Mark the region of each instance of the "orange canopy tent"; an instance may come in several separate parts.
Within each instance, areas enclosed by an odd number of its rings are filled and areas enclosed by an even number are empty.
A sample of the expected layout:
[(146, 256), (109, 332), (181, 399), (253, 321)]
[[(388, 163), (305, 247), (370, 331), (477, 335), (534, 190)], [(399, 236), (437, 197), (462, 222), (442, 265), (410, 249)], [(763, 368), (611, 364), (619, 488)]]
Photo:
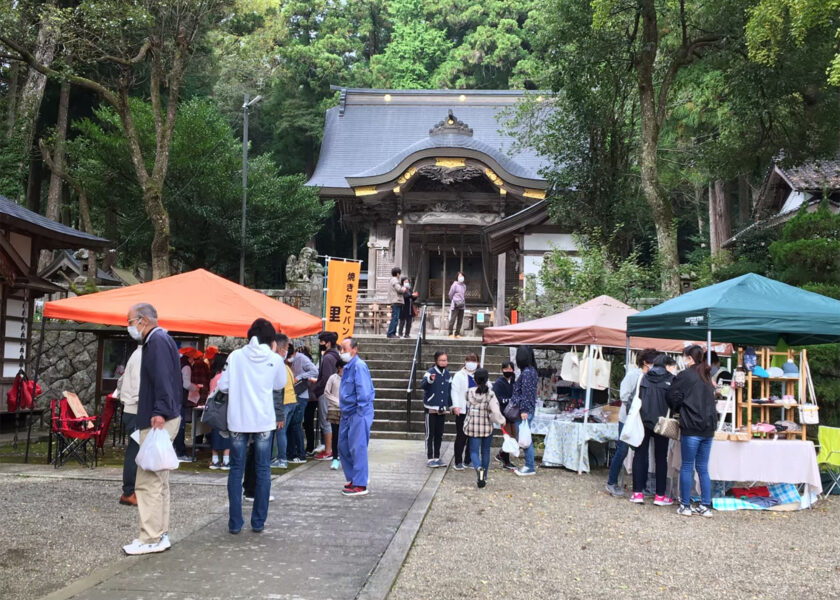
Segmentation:
[(193, 271), (145, 283), (57, 301), (47, 302), (44, 307), (44, 317), (110, 325), (126, 326), (127, 313), (133, 305), (143, 302), (152, 304), (158, 312), (160, 326), (175, 332), (245, 337), (249, 327), (256, 318), (266, 318), (281, 332), (293, 338), (321, 332), (322, 320), (263, 294), (242, 286), (202, 269)]
[[(506, 326), (486, 328), (483, 334), (483, 345), (511, 345), (528, 344), (538, 346), (552, 346), (597, 345), (614, 348), (626, 348), (627, 316), (638, 314), (637, 310), (607, 295), (602, 295), (569, 310), (551, 316)], [(636, 337), (630, 337), (630, 345), (632, 349), (654, 348), (661, 351), (681, 353), (686, 345), (684, 341)], [(712, 346), (719, 353), (731, 353), (731, 345)]]

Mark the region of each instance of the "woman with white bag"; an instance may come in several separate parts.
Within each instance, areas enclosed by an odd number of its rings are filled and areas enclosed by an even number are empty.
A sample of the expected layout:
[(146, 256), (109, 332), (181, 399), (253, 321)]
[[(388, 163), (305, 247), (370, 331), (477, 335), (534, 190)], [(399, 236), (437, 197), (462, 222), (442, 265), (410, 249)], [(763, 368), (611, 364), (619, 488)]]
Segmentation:
[[(533, 349), (528, 345), (523, 345), (518, 347), (516, 354), (516, 363), (521, 372), (514, 384), (514, 391), (510, 402), (517, 407), (520, 413), (518, 428), (521, 443), (524, 429), (530, 436), (530, 424), (533, 419), (535, 411), (539, 378), (536, 366)], [(525, 447), (525, 465), (514, 471), (517, 476), (526, 476), (535, 475), (535, 451), (532, 439), (530, 444)]]

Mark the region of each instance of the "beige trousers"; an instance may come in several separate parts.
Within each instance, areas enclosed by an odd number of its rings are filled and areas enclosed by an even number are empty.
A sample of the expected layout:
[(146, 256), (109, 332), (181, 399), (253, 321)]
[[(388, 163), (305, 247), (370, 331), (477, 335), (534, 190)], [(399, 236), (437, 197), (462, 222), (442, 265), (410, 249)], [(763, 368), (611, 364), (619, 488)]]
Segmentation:
[[(137, 500), (140, 523), (140, 532), (139, 539), (143, 544), (154, 543), (160, 540), (161, 536), (169, 531), (170, 504), (169, 471), (146, 471), (138, 465), (135, 486), (135, 492)], [(164, 427), (172, 441), (178, 433), (181, 417), (177, 417), (165, 422)], [(152, 429), (147, 428), (140, 431), (140, 444), (142, 444), (146, 436)]]

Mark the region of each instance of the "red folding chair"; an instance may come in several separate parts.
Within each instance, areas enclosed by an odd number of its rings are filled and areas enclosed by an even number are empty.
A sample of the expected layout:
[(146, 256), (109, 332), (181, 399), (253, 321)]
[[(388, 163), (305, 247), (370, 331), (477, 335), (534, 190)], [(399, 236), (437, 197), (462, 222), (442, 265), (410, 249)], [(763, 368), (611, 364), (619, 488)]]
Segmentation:
[[(55, 456), (52, 462), (55, 468), (62, 466), (71, 458), (75, 458), (80, 464), (92, 468), (98, 464), (98, 452), (96, 443), (101, 433), (101, 425), (99, 416), (77, 416), (66, 396), (60, 399), (51, 400), (50, 408), (52, 433), (56, 440)], [(72, 396), (78, 401), (74, 393)]]

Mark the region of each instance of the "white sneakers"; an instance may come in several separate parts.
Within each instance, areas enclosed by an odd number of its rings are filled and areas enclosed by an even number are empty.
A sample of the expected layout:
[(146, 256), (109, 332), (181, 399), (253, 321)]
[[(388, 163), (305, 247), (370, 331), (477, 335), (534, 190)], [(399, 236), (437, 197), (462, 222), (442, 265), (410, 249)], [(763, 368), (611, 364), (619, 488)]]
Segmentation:
[(138, 539), (133, 540), (133, 542), (123, 547), (125, 554), (130, 555), (139, 555), (163, 552), (171, 547), (171, 543), (167, 534), (163, 534), (161, 538), (158, 542), (145, 544)]

